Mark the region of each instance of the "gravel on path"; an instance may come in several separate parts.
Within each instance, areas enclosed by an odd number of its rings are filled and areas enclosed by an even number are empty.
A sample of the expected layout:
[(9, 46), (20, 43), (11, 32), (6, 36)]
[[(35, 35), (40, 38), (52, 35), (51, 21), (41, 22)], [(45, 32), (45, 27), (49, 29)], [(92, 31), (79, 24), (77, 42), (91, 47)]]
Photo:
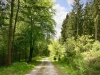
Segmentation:
[(49, 58), (44, 58), (41, 62), (41, 64), (37, 66), (35, 67), (37, 68), (35, 68), (27, 74), (25, 75), (59, 75), (56, 69), (52, 63), (47, 59)]

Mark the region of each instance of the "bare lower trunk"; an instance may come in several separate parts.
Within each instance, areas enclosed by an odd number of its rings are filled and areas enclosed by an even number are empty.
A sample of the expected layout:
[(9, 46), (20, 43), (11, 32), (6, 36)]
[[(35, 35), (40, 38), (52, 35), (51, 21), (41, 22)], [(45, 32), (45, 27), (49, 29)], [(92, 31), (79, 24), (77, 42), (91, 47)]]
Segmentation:
[(14, 0), (12, 0), (11, 3), (11, 8), (10, 21), (9, 29), (8, 38), (8, 65), (11, 65), (11, 54), (12, 42), (12, 28), (13, 16), (14, 4)]
[(97, 24), (95, 24), (95, 40), (97, 40), (97, 32), (98, 32), (97, 28)]

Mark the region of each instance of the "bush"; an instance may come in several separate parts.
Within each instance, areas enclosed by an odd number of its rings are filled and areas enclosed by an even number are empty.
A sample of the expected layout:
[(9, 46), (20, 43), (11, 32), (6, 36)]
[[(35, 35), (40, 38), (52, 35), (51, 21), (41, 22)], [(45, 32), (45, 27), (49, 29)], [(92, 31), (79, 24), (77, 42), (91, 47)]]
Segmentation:
[(83, 52), (87, 52), (91, 50), (92, 48), (92, 44), (94, 40), (90, 39), (90, 36), (86, 35), (82, 35), (84, 36), (79, 36), (76, 40), (72, 37), (73, 38), (68, 38), (66, 44), (66, 52), (65, 57), (61, 60), (64, 62), (65, 60), (67, 67), (67, 71), (69, 75), (88, 75), (86, 73), (88, 69), (87, 70), (88, 66), (87, 61), (84, 60), (84, 56), (83, 55), (82, 56)]
[(96, 51), (100, 50), (100, 42), (99, 41), (95, 41), (92, 46), (92, 50), (95, 51)]

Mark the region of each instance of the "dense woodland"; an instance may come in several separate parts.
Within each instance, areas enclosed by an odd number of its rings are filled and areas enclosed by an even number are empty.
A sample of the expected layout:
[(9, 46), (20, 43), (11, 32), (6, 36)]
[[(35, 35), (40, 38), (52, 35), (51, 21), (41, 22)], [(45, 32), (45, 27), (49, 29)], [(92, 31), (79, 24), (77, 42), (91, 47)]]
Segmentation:
[(49, 51), (48, 52), (47, 46), (49, 42), (48, 41), (50, 38), (54, 36), (55, 32), (54, 28), (56, 23), (55, 22), (52, 17), (55, 13), (55, 10), (52, 8), (54, 4), (54, 2), (52, 2), (49, 0), (10, 0), (12, 1), (6, 0), (0, 0), (0, 65), (7, 65), (5, 64), (11, 65), (12, 62), (21, 61), (32, 61), (32, 58), (36, 56), (47, 55), (48, 55)]
[(7, 65), (11, 66), (10, 65), (14, 62), (22, 61), (31, 62), (33, 57), (40, 56), (49, 56), (50, 54), (51, 61), (53, 58), (56, 62), (56, 64), (63, 64), (68, 74), (69, 75), (100, 75), (100, 26), (100, 0), (87, 0), (86, 4), (83, 3), (82, 0), (74, 0), (74, 3), (73, 3), (71, 12), (69, 12), (63, 22), (61, 30), (61, 36), (58, 40), (54, 40), (53, 38), (56, 32), (55, 32), (54, 28), (56, 24), (56, 23), (53, 18), (56, 12), (57, 11), (53, 9), (53, 7), (55, 3), (50, 0), (9, 0), (5, 1), (4, 0), (0, 1), (0, 66)]
[(59, 61), (59, 63), (63, 65), (67, 71), (68, 75), (100, 75), (100, 0), (87, 0), (86, 4), (84, 4), (83, 5), (82, 0), (74, 0), (74, 2), (72, 6), (73, 7), (70, 13), (67, 14), (65, 20), (63, 22), (61, 32), (61, 38), (60, 36), (59, 40), (55, 41), (52, 39), (51, 38), (51, 43), (48, 47), (50, 51), (50, 55), (52, 59), (55, 58)]
[(73, 7), (72, 11), (68, 14), (67, 14), (66, 18), (63, 23), (62, 28), (62, 33), (61, 31), (63, 41), (66, 41), (67, 38), (69, 38), (73, 36), (74, 36), (76, 40), (78, 36), (86, 35), (90, 35), (92, 38), (93, 39), (96, 41), (97, 39), (99, 42), (100, 38), (100, 33), (99, 35), (100, 27), (99, 28), (100, 20), (100, 1), (98, 0), (91, 0), (87, 2), (85, 6), (84, 6), (80, 0), (75, 0), (74, 4), (71, 6)]

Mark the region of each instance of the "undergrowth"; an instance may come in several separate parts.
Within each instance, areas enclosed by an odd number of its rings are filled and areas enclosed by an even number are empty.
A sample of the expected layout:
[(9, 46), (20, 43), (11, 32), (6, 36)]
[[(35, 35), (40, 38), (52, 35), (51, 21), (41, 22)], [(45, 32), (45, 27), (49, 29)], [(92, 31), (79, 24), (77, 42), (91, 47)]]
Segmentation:
[[(74, 61), (71, 61), (71, 59), (69, 64), (67, 59), (62, 61), (53, 61), (53, 62), (58, 70), (60, 75), (66, 75), (65, 73), (67, 73), (67, 75), (95, 75), (100, 75), (100, 55), (96, 55), (99, 54), (100, 54), (99, 52), (98, 54), (99, 50), (97, 53), (97, 51), (92, 53), (95, 55), (91, 56), (94, 57), (86, 60), (85, 60), (81, 58), (74, 58)], [(95, 54), (96, 52), (97, 54)]]
[(10, 66), (4, 66), (0, 67), (0, 75), (25, 75), (26, 74), (36, 66), (39, 64), (40, 64), (40, 60), (45, 57), (36, 57), (32, 59), (34, 60), (30, 63), (22, 62), (16, 62), (14, 63)]
[[(53, 60), (55, 57), (50, 56), (51, 60), (52, 59), (60, 73), (60, 75), (66, 75), (62, 73), (65, 72), (67, 72), (68, 75), (100, 75), (100, 41), (95, 41), (89, 38), (89, 36), (82, 36), (80, 37), (76, 40), (73, 38), (71, 38), (67, 39), (66, 44), (65, 42), (64, 46), (61, 46), (60, 53), (59, 53), (61, 61), (60, 59), (60, 62), (57, 58), (55, 61)], [(54, 54), (58, 54), (58, 52), (56, 52), (57, 51), (53, 49), (54, 50), (50, 50), (55, 52), (56, 53)], [(66, 51), (62, 54), (61, 52), (64, 48), (65, 50)], [(52, 49), (53, 47), (54, 46), (52, 43), (51, 46), (52, 48), (49, 49)], [(54, 48), (57, 49), (59, 48)]]

